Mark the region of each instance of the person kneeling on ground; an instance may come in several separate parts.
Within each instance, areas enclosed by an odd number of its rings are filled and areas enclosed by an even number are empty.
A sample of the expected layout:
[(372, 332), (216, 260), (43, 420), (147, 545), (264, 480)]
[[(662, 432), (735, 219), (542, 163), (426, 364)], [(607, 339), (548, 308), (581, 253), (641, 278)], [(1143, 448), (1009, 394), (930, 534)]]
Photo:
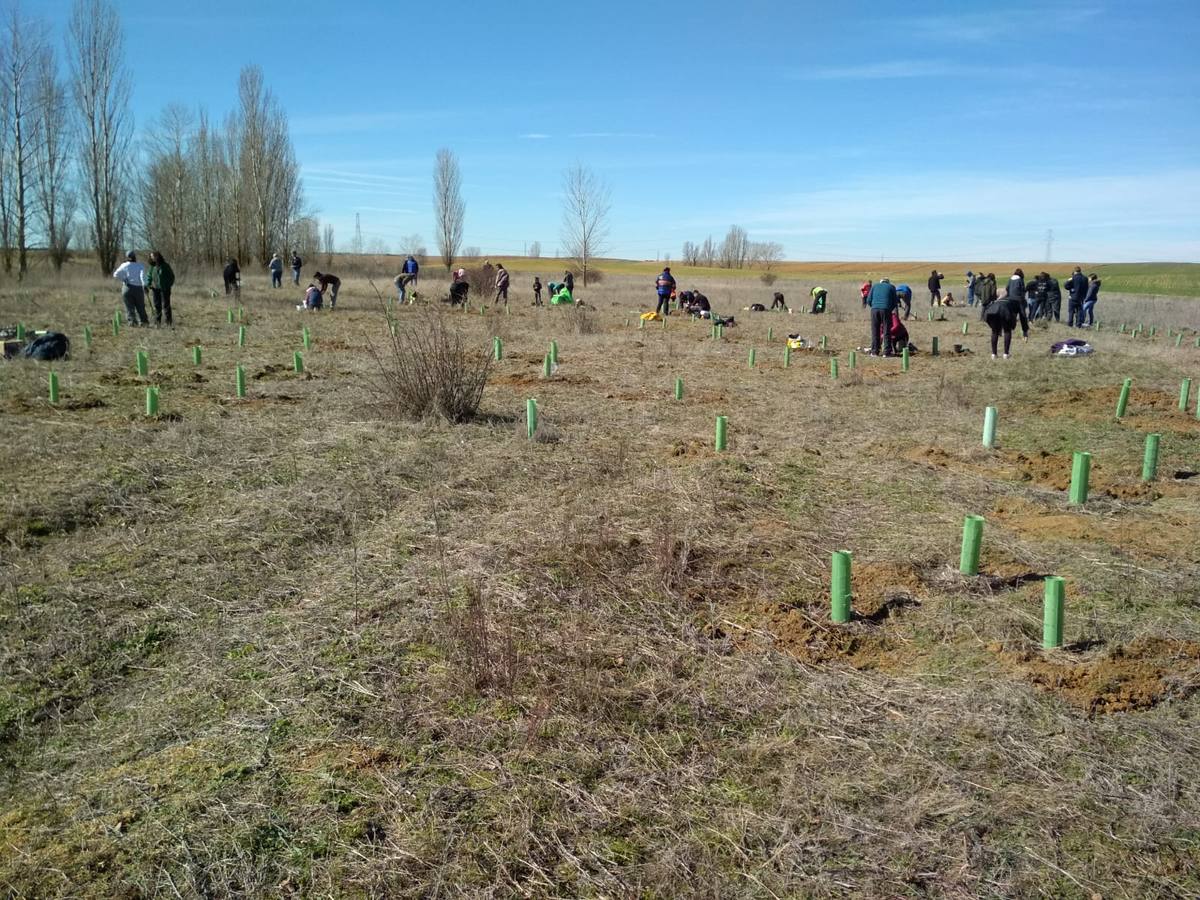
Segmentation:
[(779, 292), (775, 292), (773, 296), (773, 301), (771, 309), (773, 311), (778, 308), (786, 311), (787, 309), (785, 302), (785, 297), (783, 293)]
[(812, 314), (820, 314), (824, 313), (826, 309), (827, 291), (822, 287), (813, 287), (811, 294), (813, 298), (813, 302), (809, 312)]
[(692, 300), (689, 309), (692, 316), (697, 318), (706, 319), (711, 317), (711, 308), (709, 300), (705, 295), (698, 291), (692, 291)]
[(310, 282), (307, 288), (301, 304), (297, 306), (297, 310), (318, 310), (323, 308), (323, 296), (319, 287), (315, 284)]
[(466, 278), (465, 269), (460, 268), (455, 270), (452, 276), (452, 283), (449, 289), (449, 301), (451, 305), (464, 305), (468, 302), (470, 286)]
[[(1009, 294), (990, 303), (986, 309), (985, 320), (991, 330), (991, 358), (996, 360), (1000, 333), (1004, 333), (1004, 359), (1010, 358), (1010, 350), (1013, 331), (1019, 319), (1024, 340), (1028, 339), (1029, 325), (1022, 291), (1014, 283)], [(1014, 274), (1014, 281), (1018, 278)]]
[(955, 306), (955, 301), (952, 292), (947, 292), (943, 300), (943, 306), (950, 307)]

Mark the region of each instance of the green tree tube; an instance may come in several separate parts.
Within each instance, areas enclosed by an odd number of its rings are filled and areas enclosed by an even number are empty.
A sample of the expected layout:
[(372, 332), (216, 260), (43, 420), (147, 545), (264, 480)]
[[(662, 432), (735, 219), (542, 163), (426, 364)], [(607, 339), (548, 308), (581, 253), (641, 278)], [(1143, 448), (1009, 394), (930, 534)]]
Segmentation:
[(725, 452), (727, 445), (727, 416), (717, 416), (715, 424), (715, 450), (718, 452)]
[(851, 554), (847, 551), (833, 551), (831, 561), (831, 620), (835, 623), (845, 623), (851, 620)]
[(839, 363), (837, 358), (830, 358), (830, 375), (831, 379), (835, 380), (838, 378), (839, 370)]
[(159, 403), (159, 395), (157, 387), (146, 387), (145, 404), (146, 416), (151, 417), (158, 415)]
[(940, 355), (939, 348), (939, 339), (936, 335), (931, 338), (931, 355), (936, 356)]
[(674, 396), (676, 400), (682, 400), (684, 393), (684, 381), (682, 377), (676, 377), (674, 385)]
[(493, 351), (494, 359), (498, 361), (503, 359), (503, 341), (499, 336), (493, 337)]
[(902, 371), (906, 372), (909, 371), (910, 365), (910, 355), (908, 347), (902, 349), (901, 360)]
[(92, 341), (92, 331), (90, 326), (85, 326), (83, 330), (84, 341), (86, 349), (91, 347)]
[(998, 411), (995, 406), (990, 406), (985, 409), (982, 441), (984, 448), (993, 449), (995, 445)]
[(756, 351), (754, 348), (750, 348), (748, 355), (748, 368), (755, 368), (756, 358)]
[(552, 370), (553, 366), (549, 352), (544, 356), (543, 367), (543, 377), (549, 379), (552, 375)]
[(533, 439), (538, 427), (538, 411), (536, 399), (529, 398), (526, 402), (527, 432), (527, 436), (529, 440)]
[(244, 367), (239, 365), (235, 369), (235, 378), (236, 396), (239, 398), (245, 398), (246, 394), (246, 380)]
[(964, 520), (963, 535), (960, 556), (960, 572), (965, 575), (973, 576), (978, 574), (982, 538), (984, 526), (984, 517), (976, 515), (967, 515)]
[(852, 370), (856, 369), (857, 365), (857, 355), (855, 349), (848, 350), (848, 367)]
[(1064, 603), (1065, 587), (1063, 578), (1058, 576), (1048, 576), (1045, 581), (1043, 615), (1043, 649), (1056, 649), (1061, 647), (1063, 643)]
[(1131, 389), (1132, 382), (1132, 378), (1126, 378), (1123, 382), (1119, 395), (1116, 410), (1116, 418), (1120, 419), (1125, 416)]
[(293, 358), (293, 365), (295, 373), (302, 373), (304, 370), (304, 364), (302, 354), (300, 351), (294, 351)]
[(1142, 473), (1142, 481), (1147, 482), (1153, 481), (1156, 476), (1161, 433), (1152, 433), (1146, 435)]
[(1086, 503), (1088, 496), (1088, 483), (1090, 472), (1091, 454), (1087, 452), (1075, 452), (1073, 458), (1072, 474), (1069, 498), (1072, 505), (1081, 505)]
[(1190, 394), (1191, 383), (1191, 378), (1184, 378), (1181, 383), (1178, 406), (1180, 410), (1186, 412), (1188, 405)]
[(783, 365), (786, 368), (790, 367), (791, 355), (791, 349), (790, 345), (785, 345), (784, 354), (784, 361)]
[(192, 356), (194, 365), (200, 366), (202, 362), (202, 349), (200, 345), (195, 345), (192, 349)]
[(552, 364), (558, 365), (558, 346), (556, 341), (552, 340), (549, 345), (549, 356)]
[(138, 376), (145, 377), (148, 375), (148, 356), (145, 351), (139, 350), (135, 352), (135, 369)]

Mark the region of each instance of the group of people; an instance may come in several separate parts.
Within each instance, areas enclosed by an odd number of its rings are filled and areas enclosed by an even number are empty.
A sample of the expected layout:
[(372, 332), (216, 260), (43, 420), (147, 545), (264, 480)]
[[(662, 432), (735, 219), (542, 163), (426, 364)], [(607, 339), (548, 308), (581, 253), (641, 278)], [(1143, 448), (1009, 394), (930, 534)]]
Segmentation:
[(113, 277), (122, 282), (122, 297), (128, 325), (148, 327), (149, 323), (145, 302), (147, 289), (151, 292), (156, 327), (162, 326), (164, 318), (167, 326), (173, 326), (171, 295), (175, 279), (174, 272), (160, 252), (151, 250), (148, 260), (148, 267), (139, 262), (135, 251), (128, 251), (124, 262), (114, 271)]
[[(1019, 323), (1024, 339), (1028, 339), (1030, 321), (1041, 319), (1060, 321), (1062, 290), (1058, 281), (1044, 271), (1027, 283), (1022, 269), (1017, 267), (1001, 294), (997, 289), (996, 276), (992, 273), (977, 276), (967, 271), (967, 305), (972, 306), (979, 302), (982, 319), (991, 329), (991, 356), (994, 360), (1001, 353), (1000, 341), (1003, 337), (1003, 358), (1010, 359), (1012, 335)], [(911, 313), (911, 290), (907, 285), (893, 286), (886, 277), (876, 285), (869, 280), (860, 287), (863, 305), (870, 310), (872, 339), (870, 355), (892, 355), (901, 340), (907, 344), (907, 332), (900, 321), (899, 310), (903, 306), (905, 320)], [(1094, 308), (1098, 299), (1101, 283), (1095, 273), (1085, 277), (1077, 265), (1065, 285), (1068, 293), (1068, 326), (1084, 328), (1094, 324)], [(940, 283), (944, 277), (934, 269), (929, 279), (930, 305), (941, 302)]]

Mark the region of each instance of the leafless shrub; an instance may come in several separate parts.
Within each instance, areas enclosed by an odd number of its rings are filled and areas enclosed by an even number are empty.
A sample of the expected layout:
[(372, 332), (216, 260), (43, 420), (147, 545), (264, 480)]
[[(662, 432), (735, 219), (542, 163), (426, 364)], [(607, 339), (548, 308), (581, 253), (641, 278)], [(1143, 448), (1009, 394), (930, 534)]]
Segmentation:
[(778, 274), (768, 271), (762, 273), (760, 276), (760, 280), (764, 285), (769, 286), (773, 285), (778, 279)]
[(584, 307), (576, 306), (568, 308), (565, 312), (567, 324), (571, 333), (581, 335), (588, 335), (596, 333), (598, 329), (593, 313)]
[(484, 692), (494, 691), (510, 696), (523, 668), (523, 661), (515, 643), (513, 622), (510, 616), (502, 619), (497, 610), (489, 606), (482, 586), (474, 582), (466, 584), (462, 606), (450, 612), (447, 622), (450, 657), (458, 666), (470, 690)]
[(455, 422), (466, 421), (476, 415), (492, 364), (491, 350), (486, 344), (472, 345), (456, 322), (452, 324), (443, 308), (430, 306), (391, 320), (390, 339), (382, 348), (371, 345), (369, 351), (378, 369), (373, 385), (383, 405), (403, 418), (420, 419), (432, 416)]
[(936, 392), (936, 400), (939, 405), (952, 406), (961, 409), (973, 409), (973, 400), (967, 387), (962, 381), (955, 379), (948, 380), (944, 374), (940, 376)]

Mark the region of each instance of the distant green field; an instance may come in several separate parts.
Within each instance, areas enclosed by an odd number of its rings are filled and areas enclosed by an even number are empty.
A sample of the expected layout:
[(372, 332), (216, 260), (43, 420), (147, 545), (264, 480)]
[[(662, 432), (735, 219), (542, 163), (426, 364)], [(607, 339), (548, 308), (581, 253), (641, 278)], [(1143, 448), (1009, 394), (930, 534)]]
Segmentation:
[[(879, 263), (867, 262), (782, 262), (771, 269), (781, 277), (793, 279), (840, 280), (874, 279), (887, 274), (895, 283), (905, 281), (921, 288), (933, 267), (947, 276), (943, 290), (960, 291), (967, 270), (995, 272), (999, 276), (1007, 276), (1019, 265), (1028, 275), (1046, 269), (1057, 277), (1067, 277), (1075, 264), (1049, 264), (1033, 262), (936, 263), (907, 261)], [(1085, 272), (1098, 274), (1106, 291), (1126, 293), (1200, 297), (1200, 263), (1122, 263), (1118, 264), (1081, 264)], [(726, 269), (686, 266), (671, 261), (672, 274), (684, 281), (714, 277), (757, 279), (764, 273), (762, 269)], [(611, 274), (643, 274), (650, 278), (660, 271), (665, 262), (610, 259), (596, 261), (596, 268)], [(569, 260), (554, 258), (491, 257), (493, 262), (503, 259), (505, 265), (517, 272), (555, 271), (570, 264)]]
[[(771, 269), (782, 277), (836, 280), (876, 278), (886, 274), (895, 281), (906, 281), (922, 287), (931, 269), (936, 268), (947, 276), (944, 289), (958, 290), (968, 268), (978, 271), (991, 271), (1004, 276), (1020, 265), (1028, 275), (1046, 269), (1058, 277), (1068, 275), (1074, 264), (1058, 264), (1003, 262), (987, 262), (979, 264), (912, 262), (870, 263), (783, 262)], [(1099, 274), (1105, 290), (1118, 292), (1200, 297), (1200, 263), (1123, 263), (1083, 265), (1085, 272)], [(598, 261), (597, 267), (605, 272), (654, 276), (664, 264), (660, 261), (605, 260)], [(715, 274), (731, 277), (758, 278), (763, 274), (761, 269), (728, 270), (686, 266), (670, 263), (676, 278), (688, 279), (710, 277)], [(519, 270), (527, 269), (535, 261), (520, 259), (511, 262)], [(553, 260), (555, 266), (566, 262)]]

